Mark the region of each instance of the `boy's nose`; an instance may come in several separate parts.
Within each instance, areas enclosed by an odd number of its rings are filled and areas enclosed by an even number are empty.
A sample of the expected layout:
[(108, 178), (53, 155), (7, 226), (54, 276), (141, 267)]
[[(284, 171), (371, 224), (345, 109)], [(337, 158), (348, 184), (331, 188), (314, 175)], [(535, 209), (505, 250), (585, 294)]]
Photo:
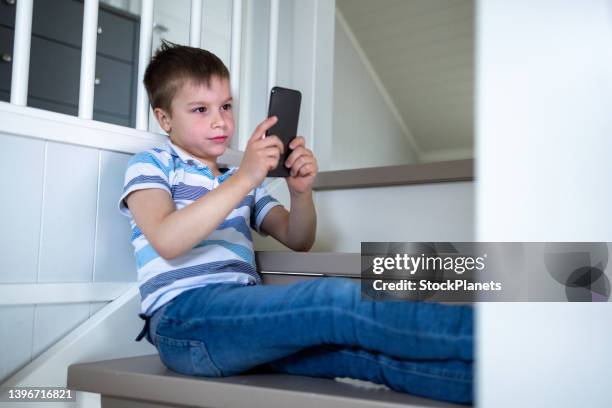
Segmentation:
[(217, 114), (212, 118), (211, 125), (213, 128), (226, 126), (225, 125), (225, 121), (222, 115), (218, 114)]

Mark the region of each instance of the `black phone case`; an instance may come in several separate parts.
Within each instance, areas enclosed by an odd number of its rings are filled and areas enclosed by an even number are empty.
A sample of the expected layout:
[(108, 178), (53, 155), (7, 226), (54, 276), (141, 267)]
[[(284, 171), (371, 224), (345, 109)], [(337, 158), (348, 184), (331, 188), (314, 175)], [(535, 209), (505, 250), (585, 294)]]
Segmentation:
[(275, 135), (279, 137), (284, 146), (284, 152), (281, 156), (277, 167), (268, 172), (268, 177), (290, 177), (290, 170), (284, 164), (291, 152), (289, 148), (289, 143), (296, 137), (298, 125), (301, 100), (301, 93), (296, 90), (279, 87), (274, 87), (271, 91), (268, 117), (275, 116), (279, 117), (277, 123), (266, 132), (266, 135)]

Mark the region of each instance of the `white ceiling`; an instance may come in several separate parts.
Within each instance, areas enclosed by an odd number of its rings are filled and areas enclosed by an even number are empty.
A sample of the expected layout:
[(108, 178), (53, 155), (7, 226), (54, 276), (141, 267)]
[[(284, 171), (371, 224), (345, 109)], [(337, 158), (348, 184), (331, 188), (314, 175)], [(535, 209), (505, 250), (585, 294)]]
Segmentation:
[(345, 20), (396, 107), (421, 151), (423, 161), (472, 157), (473, 142), (474, 66), (474, 0), (336, 0), (337, 8)]

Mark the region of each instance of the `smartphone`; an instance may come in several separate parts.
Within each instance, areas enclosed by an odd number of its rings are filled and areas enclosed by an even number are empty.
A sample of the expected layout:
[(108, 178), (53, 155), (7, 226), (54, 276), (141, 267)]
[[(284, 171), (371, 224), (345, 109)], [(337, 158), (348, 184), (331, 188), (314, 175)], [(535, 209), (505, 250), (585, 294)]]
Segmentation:
[(268, 117), (277, 116), (278, 122), (267, 131), (265, 135), (275, 135), (279, 137), (284, 146), (284, 152), (280, 157), (277, 167), (269, 171), (267, 177), (290, 177), (290, 170), (284, 164), (291, 152), (289, 148), (289, 143), (296, 137), (297, 133), (301, 99), (301, 93), (296, 90), (279, 87), (275, 87), (271, 89)]

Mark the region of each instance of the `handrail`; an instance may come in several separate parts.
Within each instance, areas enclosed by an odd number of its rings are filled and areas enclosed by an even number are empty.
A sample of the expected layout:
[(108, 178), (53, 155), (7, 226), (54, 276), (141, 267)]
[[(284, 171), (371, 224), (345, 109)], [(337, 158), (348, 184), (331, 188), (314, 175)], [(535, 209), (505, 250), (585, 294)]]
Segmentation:
[(320, 172), (312, 190), (319, 191), (341, 189), (376, 187), (417, 184), (463, 181), (474, 181), (474, 159), (469, 159), (460, 160), (381, 167), (361, 168), (355, 169)]
[(4, 283), (0, 284), (0, 306), (30, 305), (51, 304), (60, 304), (94, 302), (107, 302), (115, 300), (137, 283), (134, 282), (77, 282), (39, 283), (35, 282), (31, 283)]

